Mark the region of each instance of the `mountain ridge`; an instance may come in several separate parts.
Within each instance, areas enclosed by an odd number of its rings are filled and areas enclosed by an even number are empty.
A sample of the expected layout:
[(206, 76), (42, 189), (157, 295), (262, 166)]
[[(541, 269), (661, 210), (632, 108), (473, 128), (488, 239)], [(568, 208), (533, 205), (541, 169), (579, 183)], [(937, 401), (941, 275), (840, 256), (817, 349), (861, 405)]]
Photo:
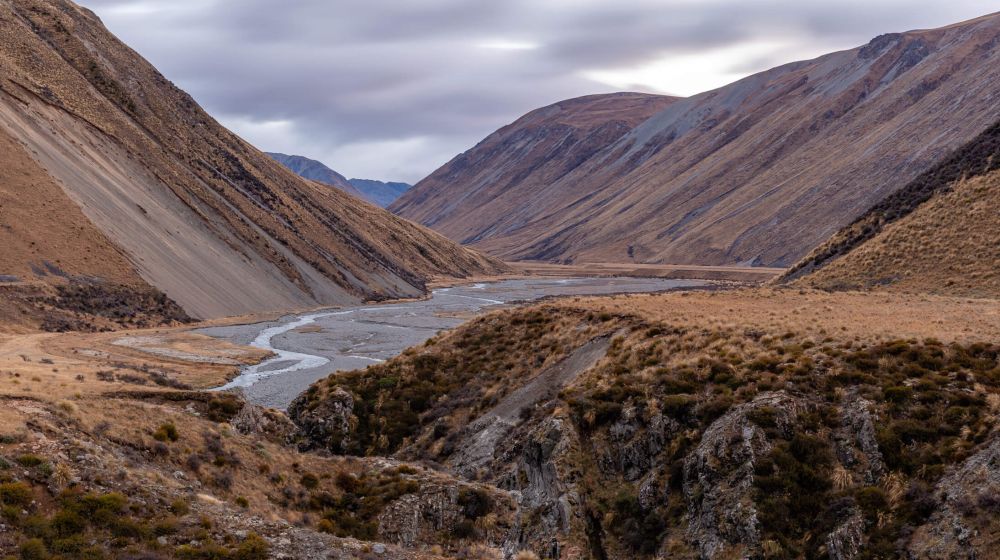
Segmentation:
[(319, 161), (297, 155), (290, 155), (274, 152), (264, 152), (269, 156), (299, 175), (305, 178), (336, 187), (345, 192), (383, 208), (387, 207), (412, 185), (404, 183), (353, 178), (349, 179)]
[[(840, 228), (953, 149), (973, 138), (1000, 108), (994, 85), (1000, 82), (1000, 13), (943, 28), (881, 35), (863, 46), (781, 66), (708, 92), (671, 103), (557, 179), (533, 185), (506, 199), (480, 177), (489, 175), (491, 169), (469, 174), (461, 164), (484, 154), (484, 142), (442, 167), (389, 208), (481, 250), (508, 260), (546, 260), (556, 262), (608, 262), (791, 265)], [(471, 204), (480, 193), (497, 203)]]
[[(96, 15), (65, 0), (25, 0), (0, 4), (0, 69), (0, 127), (22, 145), (42, 170), (34, 180), (54, 181), (104, 236), (127, 257), (130, 266), (145, 283), (166, 293), (192, 315), (201, 318), (422, 295), (428, 278), (505, 270), (501, 263), (457, 246), (439, 235), (325, 187), (301, 179), (218, 124), (196, 102), (105, 29)], [(93, 260), (81, 269), (63, 271), (70, 276), (109, 276), (109, 267)]]

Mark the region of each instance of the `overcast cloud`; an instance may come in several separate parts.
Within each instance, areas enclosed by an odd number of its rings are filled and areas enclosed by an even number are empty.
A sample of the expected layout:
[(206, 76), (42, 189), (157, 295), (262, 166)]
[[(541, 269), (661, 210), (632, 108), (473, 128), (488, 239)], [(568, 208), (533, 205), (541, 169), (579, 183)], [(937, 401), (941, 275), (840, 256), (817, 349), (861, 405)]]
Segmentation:
[(881, 33), (941, 26), (996, 11), (996, 0), (479, 0), (77, 0), (97, 13), (110, 29), (189, 93), (220, 121), (263, 150), (299, 154), (318, 159), (347, 176), (415, 182), (501, 126), (542, 105), (585, 94), (627, 90), (691, 95), (777, 65), (859, 45)]

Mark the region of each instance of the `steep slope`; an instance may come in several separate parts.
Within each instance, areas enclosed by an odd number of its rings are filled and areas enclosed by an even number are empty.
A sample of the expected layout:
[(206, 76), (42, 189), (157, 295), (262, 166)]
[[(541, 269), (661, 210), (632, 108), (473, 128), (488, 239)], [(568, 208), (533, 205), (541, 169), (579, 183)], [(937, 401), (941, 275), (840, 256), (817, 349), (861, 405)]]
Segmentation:
[[(604, 149), (572, 164), (570, 173), (549, 176), (525, 189), (511, 188), (504, 176), (510, 169), (528, 169), (540, 164), (525, 157), (495, 168), (488, 154), (501, 149), (516, 155), (510, 146), (497, 146), (495, 136), (441, 168), (390, 208), (401, 215), (431, 226), (453, 238), (508, 259), (666, 263), (790, 265), (848, 223), (951, 151), (979, 134), (1000, 110), (1000, 13), (943, 28), (884, 35), (861, 47), (771, 69), (716, 90), (673, 103)], [(563, 161), (543, 160), (551, 167)]]
[(1000, 270), (996, 267), (1000, 259), (1000, 121), (974, 140), (882, 202), (830, 239), (792, 269), (782, 280), (826, 288), (881, 288), (972, 296), (1000, 297)]
[[(3, 159), (30, 155), (36, 165), (24, 178), (31, 184), (57, 184), (92, 225), (84, 234), (96, 240), (98, 231), (108, 242), (100, 249), (108, 259), (94, 257), (71, 272), (109, 280), (135, 282), (137, 277), (168, 295), (193, 316), (207, 317), (421, 294), (427, 277), (498, 271), (503, 265), (452, 244), (439, 235), (381, 211), (340, 192), (301, 179), (219, 125), (190, 98), (106, 30), (94, 14), (65, 0), (23, 0), (0, 3), (0, 129), (24, 148), (4, 152)], [(0, 263), (0, 275), (16, 270), (23, 276), (27, 263), (54, 262), (73, 249), (44, 250), (36, 245), (37, 253), (3, 253), (13, 261)], [(41, 198), (23, 197), (25, 215), (42, 215), (49, 211)], [(73, 244), (65, 228), (52, 233), (52, 245)], [(36, 222), (20, 220), (18, 227), (31, 229)]]
[(619, 93), (607, 95), (594, 95), (567, 100), (533, 111), (489, 136), (472, 149), (460, 155), (416, 185), (389, 207), (390, 211), (432, 227), (453, 239), (472, 244), (525, 224), (520, 217), (507, 226), (506, 213), (523, 214), (527, 202), (618, 140), (638, 124), (674, 102), (676, 98), (635, 93)]
[(375, 180), (361, 179), (353, 178), (349, 180), (350, 184), (360, 191), (366, 199), (383, 208), (387, 207), (394, 202), (403, 194), (413, 186), (409, 184), (400, 182), (386, 182)]

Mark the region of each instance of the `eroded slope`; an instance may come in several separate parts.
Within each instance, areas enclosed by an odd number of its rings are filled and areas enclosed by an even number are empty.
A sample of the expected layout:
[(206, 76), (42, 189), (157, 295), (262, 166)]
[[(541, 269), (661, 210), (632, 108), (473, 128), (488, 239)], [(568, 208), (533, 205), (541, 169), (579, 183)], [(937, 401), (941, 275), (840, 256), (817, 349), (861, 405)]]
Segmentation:
[[(520, 144), (500, 145), (488, 140), (442, 168), (392, 208), (473, 246), (510, 260), (546, 260), (562, 262), (641, 262), (645, 263), (790, 265), (955, 148), (971, 140), (997, 117), (1000, 99), (995, 93), (1000, 82), (1000, 16), (996, 14), (944, 28), (883, 35), (862, 47), (782, 66), (671, 104), (605, 148), (578, 159), (576, 154), (554, 150), (540, 163), (517, 150), (532, 141), (525, 130)], [(506, 177), (542, 164), (569, 172), (549, 175), (525, 189), (513, 188)], [(490, 154), (499, 149), (517, 159), (494, 159)]]
[(134, 273), (167, 294), (195, 316), (206, 317), (421, 294), (426, 279), (439, 275), (457, 276), (501, 270), (501, 264), (460, 248), (436, 234), (371, 207), (337, 191), (301, 179), (219, 125), (189, 97), (108, 32), (92, 13), (64, 0), (29, 0), (0, 3), (0, 65), (4, 75), (0, 87), (0, 127), (23, 145), (49, 177), (56, 181), (109, 242), (126, 254)]

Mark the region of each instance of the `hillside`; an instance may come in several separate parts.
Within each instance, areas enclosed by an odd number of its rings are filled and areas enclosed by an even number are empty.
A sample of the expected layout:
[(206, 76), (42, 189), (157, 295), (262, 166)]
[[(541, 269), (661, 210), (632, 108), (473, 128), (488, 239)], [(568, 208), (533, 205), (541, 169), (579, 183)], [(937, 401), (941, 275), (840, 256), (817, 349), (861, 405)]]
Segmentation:
[(1000, 403), (997, 303), (921, 295), (828, 293), (805, 290), (747, 290), (573, 299), (497, 312), (470, 322), (388, 362), (319, 381), (288, 409), (310, 448), (366, 458), (381, 457), (434, 465), (458, 478), (512, 492), (521, 522), (511, 538), (544, 558), (646, 559), (827, 558), (987, 558), (998, 543), (997, 493), (1000, 489), (1000, 439), (996, 421)]
[(620, 93), (607, 95), (594, 95), (567, 100), (534, 111), (492, 134), (470, 150), (460, 155), (416, 185), (389, 207), (390, 211), (429, 226), (460, 242), (473, 244), (497, 235), (507, 212), (521, 213), (528, 202), (622, 137), (638, 124), (674, 102), (676, 98), (635, 93)]
[(187, 95), (106, 30), (94, 14), (65, 0), (21, 0), (0, 3), (0, 139), (7, 147), (0, 156), (5, 173), (17, 179), (0, 184), (5, 203), (0, 232), (0, 273), (10, 289), (35, 289), (24, 284), (84, 284), (100, 288), (163, 292), (192, 316), (200, 318), (418, 295), (432, 276), (460, 276), (503, 269), (501, 264), (459, 247), (439, 235), (333, 190), (301, 179), (218, 124)]
[[(539, 153), (530, 149), (536, 141), (524, 118), (490, 137), (430, 175), (389, 209), (432, 227), (454, 239), (508, 260), (546, 260), (562, 262), (638, 262), (642, 263), (791, 265), (847, 224), (953, 150), (975, 137), (1000, 112), (1000, 98), (994, 94), (1000, 81), (1000, 13), (943, 28), (883, 35), (858, 48), (781, 66), (709, 92), (673, 102), (642, 123), (623, 124), (606, 146), (582, 151), (551, 149)], [(537, 168), (554, 170), (537, 176), (531, 171)]]
[(875, 288), (951, 294), (978, 297), (1000, 297), (1000, 272), (996, 265), (1000, 258), (1000, 121), (974, 140), (876, 206), (834, 236), (793, 268), (782, 280), (825, 288), (842, 289)]

